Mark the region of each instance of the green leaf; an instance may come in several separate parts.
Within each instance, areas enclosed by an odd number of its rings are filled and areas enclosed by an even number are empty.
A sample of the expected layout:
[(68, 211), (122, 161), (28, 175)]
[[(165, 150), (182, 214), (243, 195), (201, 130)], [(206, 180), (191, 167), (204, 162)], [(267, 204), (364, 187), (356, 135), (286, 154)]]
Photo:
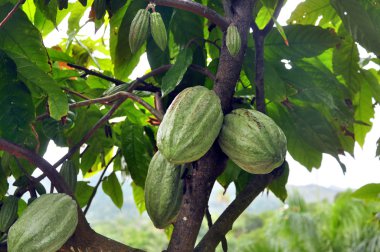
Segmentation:
[[(24, 12), (19, 10), (12, 16), (12, 20), (1, 27), (0, 32), (0, 49), (2, 49), (14, 53), (22, 55), (42, 70), (39, 71), (49, 72), (50, 70), (49, 62), (47, 53), (45, 48), (43, 44), (41, 35), (39, 32), (28, 19)], [(6, 16), (13, 6), (8, 4), (0, 8), (0, 21)]]
[(355, 41), (356, 41), (368, 50), (368, 51), (373, 52), (377, 55), (380, 55), (380, 29), (379, 25), (380, 21), (380, 1), (376, 0), (371, 1), (365, 0), (331, 0), (332, 5), (341, 18), (345, 27), (351, 34)]
[(275, 101), (280, 102), (285, 100), (287, 95), (286, 92), (286, 84), (281, 78), (271, 63), (272, 62), (267, 62), (265, 63), (264, 74), (264, 85), (266, 98), (272, 101)]
[(131, 182), (132, 189), (133, 193), (133, 197), (135, 202), (135, 204), (140, 214), (141, 214), (146, 210), (145, 203), (145, 196), (143, 187), (141, 187), (137, 185), (133, 182)]
[(265, 58), (268, 60), (278, 60), (285, 59), (292, 60), (316, 56), (328, 49), (335, 46), (339, 41), (339, 39), (333, 31), (328, 29), (323, 29), (320, 27), (309, 25), (290, 25), (283, 27), (288, 39), (289, 46), (286, 45), (281, 35), (278, 31), (274, 30), (271, 31), (266, 38), (265, 43)]
[(295, 124), (291, 119), (286, 109), (283, 106), (272, 103), (267, 106), (268, 114), (281, 128), (284, 132), (287, 138), (287, 147), (289, 152), (294, 159), (299, 162), (309, 170), (313, 168), (319, 168), (321, 164), (322, 158), (322, 154), (320, 151), (316, 150), (313, 144), (309, 144), (309, 142), (301, 136), (299, 130), (303, 130), (299, 128)]
[(330, 0), (307, 0), (300, 3), (297, 7), (292, 13), (290, 18), (287, 21), (288, 24), (307, 24), (316, 25), (318, 20), (318, 25), (322, 27), (329, 24), (330, 21), (335, 23), (338, 21), (336, 12), (330, 3)]
[(372, 93), (373, 98), (379, 103), (380, 103), (380, 76), (378, 72), (375, 72), (377, 71), (373, 69), (365, 70), (361, 69), (361, 71), (367, 82)]
[(129, 43), (129, 35), (130, 25), (132, 21), (138, 10), (146, 7), (147, 3), (144, 1), (128, 1), (131, 3), (129, 5), (127, 4), (122, 8), (111, 18), (110, 22), (111, 26), (110, 47), (110, 51), (112, 61), (114, 64), (114, 73), (117, 79), (126, 80), (132, 72), (138, 63), (140, 59), (141, 54), (145, 51), (145, 47), (141, 47), (137, 53), (133, 54), (131, 53)]
[(35, 111), (33, 102), (29, 91), (23, 83), (16, 81), (17, 75), (15, 63), (4, 53), (0, 50), (0, 105), (1, 109), (0, 118), (0, 137), (4, 138), (15, 143), (25, 145), (29, 148), (33, 148), (37, 143), (36, 137), (32, 131), (31, 123), (35, 118)]
[(81, 208), (82, 208), (87, 205), (88, 202), (92, 194), (94, 189), (93, 187), (89, 185), (89, 182), (82, 181), (78, 181), (76, 185), (75, 193), (75, 197), (80, 207)]
[(121, 186), (115, 172), (112, 172), (110, 175), (103, 179), (102, 186), (103, 190), (112, 200), (115, 205), (116, 205), (120, 210), (123, 205), (123, 193), (121, 187)]
[(60, 61), (70, 63), (75, 63), (75, 60), (66, 53), (65, 52), (50, 48), (47, 48), (47, 50), (49, 57), (52, 61)]
[(353, 93), (357, 92), (360, 87), (361, 79), (362, 79), (359, 73), (359, 54), (357, 46), (355, 42), (350, 35), (345, 32), (344, 29), (339, 29), (339, 35), (343, 38), (338, 47), (334, 48), (333, 55), (333, 67), (335, 74), (342, 75), (345, 81), (346, 85)]
[(16, 64), (18, 73), (20, 78), (27, 84), (39, 87), (40, 88), (45, 91), (48, 96), (48, 103), (49, 107), (50, 115), (53, 119), (59, 120), (68, 113), (68, 102), (67, 98), (65, 94), (58, 85), (58, 83), (52, 78), (37, 66), (26, 58), (20, 55), (13, 53), (7, 53), (13, 60)]
[(362, 83), (360, 90), (360, 92), (356, 93), (354, 98), (353, 103), (355, 110), (354, 116), (355, 120), (354, 129), (355, 139), (359, 144), (359, 145), (363, 147), (365, 139), (366, 134), (370, 131), (372, 127), (372, 123), (370, 119), (374, 117), (374, 108), (372, 104), (372, 93), (367, 83)]
[(203, 22), (201, 18), (197, 15), (188, 11), (181, 10), (175, 9), (172, 19), (170, 23), (170, 29), (173, 35), (175, 43), (181, 46), (186, 45), (190, 40), (195, 39), (204, 39), (203, 28)]
[(264, 5), (260, 8), (260, 9), (255, 19), (255, 23), (256, 23), (259, 29), (263, 29), (266, 25), (271, 19), (274, 11), (274, 6), (268, 7)]
[(41, 11), (45, 18), (49, 20), (56, 26), (57, 6), (58, 8), (57, 1), (48, 1), (48, 2), (45, 0), (34, 0), (34, 2), (37, 8)]
[(268, 188), (274, 193), (274, 195), (282, 201), (285, 202), (286, 199), (288, 195), (287, 191), (286, 186), (288, 180), (289, 172), (289, 166), (287, 162), (286, 161), (282, 168), (284, 169), (282, 175), (269, 184)]
[(134, 182), (139, 186), (144, 187), (147, 173), (150, 161), (152, 157), (148, 152), (147, 147), (148, 141), (144, 134), (144, 130), (143, 126), (134, 124), (126, 120), (123, 124), (122, 128), (121, 139), (121, 150), (124, 157), (127, 163), (128, 169)]
[(379, 184), (371, 183), (373, 184), (368, 184), (363, 186), (352, 193), (352, 197), (367, 200), (371, 200), (380, 201), (380, 184)]
[(217, 178), (217, 180), (222, 187), (226, 190), (231, 182), (236, 181), (240, 173), (241, 169), (241, 168), (234, 163), (234, 162), (229, 159), (227, 163), (226, 167), (222, 174)]
[(185, 49), (181, 51), (177, 57), (175, 64), (172, 67), (165, 75), (162, 80), (162, 96), (165, 96), (175, 89), (175, 88), (181, 81), (188, 68), (192, 62), (193, 58), (193, 53), (192, 49), (188, 48), (185, 48)]

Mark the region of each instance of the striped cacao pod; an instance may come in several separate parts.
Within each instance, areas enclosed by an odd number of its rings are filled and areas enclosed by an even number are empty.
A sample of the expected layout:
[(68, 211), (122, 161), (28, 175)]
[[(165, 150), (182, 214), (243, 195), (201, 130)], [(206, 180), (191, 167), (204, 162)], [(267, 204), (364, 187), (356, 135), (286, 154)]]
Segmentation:
[(149, 11), (144, 9), (140, 9), (132, 21), (130, 28), (129, 37), (129, 43), (132, 54), (133, 53), (137, 52), (137, 51), (143, 44), (146, 40), (148, 33), (149, 25), (150, 13)]
[(150, 19), (150, 24), (152, 36), (155, 42), (162, 51), (166, 51), (165, 50), (167, 43), (167, 34), (166, 30), (165, 25), (160, 14), (161, 13), (155, 12), (151, 14)]
[(226, 41), (226, 45), (228, 50), (230, 54), (234, 57), (239, 53), (241, 46), (241, 40), (239, 32), (236, 26), (231, 24), (228, 28), (227, 30)]
[(8, 234), (8, 252), (50, 252), (59, 250), (62, 246), (71, 236), (74, 232), (76, 228), (78, 220), (77, 205), (75, 201), (69, 196), (65, 194), (45, 194), (34, 200), (26, 209), (18, 220), (10, 227)]
[(269, 173), (282, 164), (285, 158), (287, 147), (287, 140), (281, 128), (269, 117), (262, 113), (255, 110), (245, 109), (237, 109), (225, 116), (222, 129), (218, 139), (219, 144), (224, 153), (234, 162), (247, 172), (255, 174), (265, 174)]
[(153, 157), (150, 163), (145, 184), (145, 204), (147, 212), (156, 228), (164, 228), (174, 221), (179, 211), (181, 205), (183, 192), (183, 181), (181, 178), (181, 166), (173, 164), (166, 160), (164, 156), (158, 151)]
[(18, 198), (14, 196), (8, 196), (4, 201), (2, 206), (0, 210), (0, 231), (5, 233), (17, 218), (18, 204)]
[(219, 133), (223, 122), (223, 114), (219, 97), (212, 91), (200, 85), (195, 87), (187, 88), (177, 95), (169, 107), (159, 127), (157, 134), (157, 146), (161, 153), (169, 162), (177, 164), (182, 164), (195, 161), (202, 157), (211, 147)]
[(61, 176), (63, 177), (65, 181), (74, 193), (76, 187), (77, 179), (77, 171), (75, 167), (75, 166), (71, 160), (66, 160), (62, 165), (60, 172)]

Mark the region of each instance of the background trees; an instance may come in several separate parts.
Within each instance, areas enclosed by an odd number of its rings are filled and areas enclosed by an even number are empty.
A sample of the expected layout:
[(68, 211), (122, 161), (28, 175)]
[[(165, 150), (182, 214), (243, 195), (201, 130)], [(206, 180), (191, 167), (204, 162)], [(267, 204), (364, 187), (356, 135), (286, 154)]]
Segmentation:
[[(0, 182), (0, 194), (3, 200), (11, 194), (21, 198), (27, 191), (32, 199), (49, 190), (38, 183), (46, 176), (51, 182), (51, 191), (55, 190), (75, 196), (81, 208), (86, 212), (96, 191), (101, 186), (119, 208), (123, 203), (119, 174), (131, 176), (136, 205), (144, 210), (143, 191), (149, 161), (156, 150), (155, 134), (163, 113), (175, 96), (187, 86), (202, 85), (214, 90), (220, 98), (225, 113), (236, 107), (253, 107), (271, 116), (284, 131), (288, 140), (288, 152), (307, 169), (320, 166), (323, 152), (333, 156), (345, 172), (345, 167), (338, 155), (352, 155), (355, 142), (363, 145), (366, 133), (371, 129), (371, 119), (374, 115), (374, 106), (380, 99), (379, 73), (372, 67), (379, 64), (380, 47), (379, 36), (380, 2), (360, 0), (308, 0), (300, 4), (292, 14), (286, 26), (281, 26), (275, 21), (285, 1), (254, 1), (250, 0), (216, 1), (155, 0), (156, 9), (162, 16), (168, 32), (168, 46), (163, 53), (149, 35), (146, 43), (134, 54), (130, 52), (128, 37), (131, 22), (137, 11), (146, 7), (148, 1), (82, 1), (70, 3), (66, 1), (14, 1), (0, 0), (0, 17), (3, 21), (0, 28), (0, 147), (1, 151)], [(238, 192), (236, 198), (205, 235), (195, 250), (212, 250), (221, 241), (236, 219), (257, 195), (267, 187), (282, 199), (286, 199), (287, 163), (269, 175), (249, 175), (228, 160), (215, 144), (185, 179), (187, 188), (181, 210), (174, 227), (168, 250), (192, 251), (206, 209), (210, 192), (216, 180), (224, 187), (234, 184)], [(79, 248), (102, 246), (118, 250), (127, 248), (93, 233), (81, 213), (81, 220), (76, 233), (67, 244)], [(93, 188), (80, 179), (71, 187), (57, 172), (64, 162), (74, 166), (79, 178), (101, 172), (102, 176), (97, 186)], [(229, 55), (224, 42), (224, 31), (231, 22), (238, 27), (242, 41), (242, 49), (236, 57)], [(60, 44), (50, 48), (44, 47), (43, 38), (62, 22), (68, 23), (67, 36)], [(70, 148), (53, 166), (42, 158), (51, 139), (59, 146)], [(145, 52), (152, 71), (132, 81), (128, 78)], [(94, 23), (97, 33), (105, 34), (98, 39), (79, 36), (81, 18)], [(358, 45), (372, 54), (364, 59), (359, 57)], [(13, 177), (17, 188), (14, 193), (9, 191), (9, 177)], [(25, 196), (19, 203), (22, 210), (29, 197)], [(37, 166), (43, 174), (33, 173)], [(379, 191), (379, 185), (373, 185), (374, 190)]]

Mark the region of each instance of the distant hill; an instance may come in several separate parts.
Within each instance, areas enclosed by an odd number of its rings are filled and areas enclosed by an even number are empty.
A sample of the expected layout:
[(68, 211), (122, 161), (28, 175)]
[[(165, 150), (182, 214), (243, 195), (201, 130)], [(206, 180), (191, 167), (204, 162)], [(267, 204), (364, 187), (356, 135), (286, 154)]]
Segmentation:
[[(124, 200), (124, 204), (121, 210), (120, 210), (114, 205), (110, 199), (100, 188), (87, 215), (89, 222), (95, 224), (98, 222), (102, 222), (121, 218), (127, 220), (137, 220), (135, 218), (147, 220), (147, 216), (145, 212), (141, 218), (134, 203), (131, 186), (126, 183), (123, 186)], [(332, 202), (336, 194), (344, 190), (339, 188), (327, 188), (316, 185), (296, 186), (290, 185), (288, 188), (288, 192), (290, 196), (296, 189), (301, 194), (308, 203), (325, 200)], [(212, 214), (219, 215), (228, 205), (234, 198), (235, 191), (233, 186), (230, 186), (225, 194), (223, 194), (223, 189), (218, 186), (212, 193), (209, 207)], [(264, 192), (258, 197), (257, 197), (247, 210), (249, 212), (258, 214), (266, 211), (278, 209), (282, 207), (284, 204), (271, 193)]]

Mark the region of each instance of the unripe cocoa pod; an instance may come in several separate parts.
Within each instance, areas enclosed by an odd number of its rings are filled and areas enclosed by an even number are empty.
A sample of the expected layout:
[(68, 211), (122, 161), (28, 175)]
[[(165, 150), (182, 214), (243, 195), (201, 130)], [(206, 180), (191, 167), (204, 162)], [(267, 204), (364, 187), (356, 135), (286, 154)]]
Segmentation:
[(71, 160), (68, 160), (63, 163), (61, 168), (60, 173), (63, 177), (65, 181), (72, 190), (74, 193), (76, 185), (77, 181), (77, 172), (75, 166)]
[(236, 26), (231, 24), (228, 28), (227, 30), (226, 41), (226, 45), (230, 54), (234, 57), (239, 53), (241, 46), (241, 40), (239, 32)]
[(140, 9), (132, 21), (130, 28), (129, 37), (129, 41), (131, 52), (134, 53), (140, 48), (147, 38), (149, 26), (150, 11), (144, 9)]
[(145, 187), (145, 203), (147, 212), (156, 228), (164, 228), (168, 225), (173, 222), (178, 214), (182, 200), (183, 190), (183, 181), (181, 178), (181, 166), (176, 165), (171, 163), (158, 151), (153, 157), (149, 165), (148, 173), (146, 178)]
[(166, 51), (165, 50), (167, 43), (167, 34), (166, 30), (165, 25), (160, 14), (161, 13), (155, 12), (151, 14), (150, 19), (150, 24), (152, 36), (155, 42), (162, 51)]

